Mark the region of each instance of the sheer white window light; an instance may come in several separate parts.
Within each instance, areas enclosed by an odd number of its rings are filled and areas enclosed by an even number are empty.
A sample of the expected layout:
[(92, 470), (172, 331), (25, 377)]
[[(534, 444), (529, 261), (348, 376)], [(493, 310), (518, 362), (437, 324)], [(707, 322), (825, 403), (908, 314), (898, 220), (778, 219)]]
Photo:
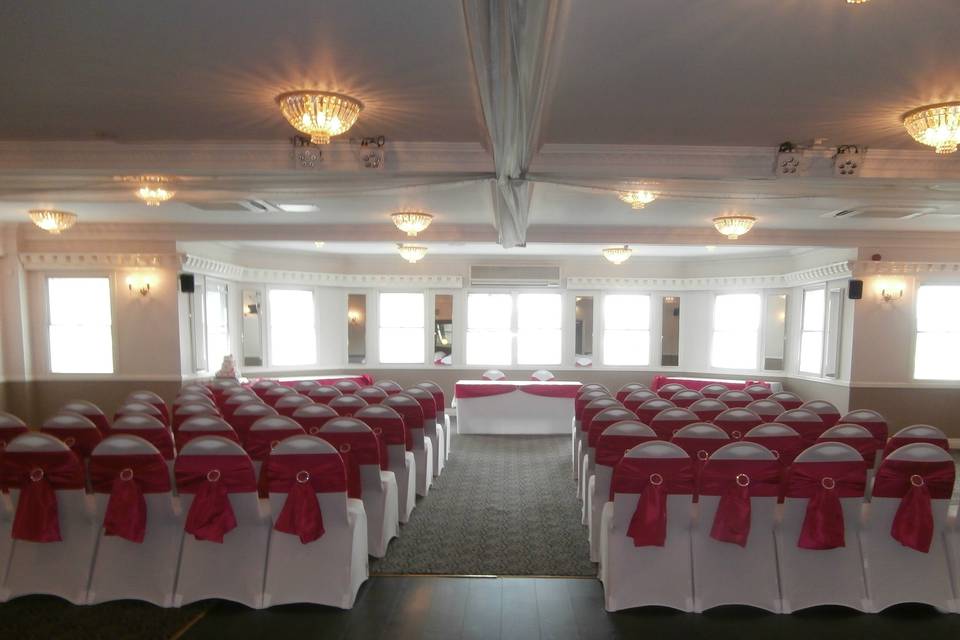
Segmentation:
[(423, 363), (425, 355), (424, 320), (424, 293), (381, 293), (379, 299), (379, 343), (380, 363)]
[(312, 290), (270, 289), (268, 296), (268, 311), (270, 326), (270, 363), (276, 366), (284, 366), (314, 364), (317, 359), (314, 296)]
[(470, 365), (509, 365), (512, 361), (512, 311), (513, 303), (511, 294), (488, 294), (470, 293), (468, 297), (467, 339), (466, 362)]
[(645, 366), (650, 363), (650, 297), (646, 295), (622, 294), (604, 296), (603, 319), (603, 361), (605, 365)]
[(713, 320), (713, 331), (711, 353), (711, 365), (718, 368), (737, 369), (756, 369), (758, 364), (758, 342), (761, 313), (761, 296), (757, 294), (724, 294), (715, 296)]
[(111, 297), (109, 279), (105, 277), (91, 278), (48, 278), (49, 334), (50, 370), (54, 373), (114, 373), (113, 353)]
[(919, 287), (917, 295), (917, 329), (914, 372), (915, 379), (940, 380), (960, 380), (960, 286), (935, 285)]
[(821, 375), (822, 371), (825, 307), (825, 290), (821, 289), (809, 290), (804, 291), (803, 300), (803, 306), (802, 329), (800, 345), (799, 370), (803, 373)]
[(207, 366), (210, 371), (218, 371), (222, 366), (224, 357), (230, 354), (230, 343), (228, 314), (228, 290), (226, 284), (209, 283), (205, 294), (206, 308), (206, 328)]
[(518, 330), (517, 337), (517, 356), (518, 364), (538, 365), (555, 365), (561, 363), (562, 340), (561, 335), (561, 294), (548, 294), (530, 293), (517, 295)]

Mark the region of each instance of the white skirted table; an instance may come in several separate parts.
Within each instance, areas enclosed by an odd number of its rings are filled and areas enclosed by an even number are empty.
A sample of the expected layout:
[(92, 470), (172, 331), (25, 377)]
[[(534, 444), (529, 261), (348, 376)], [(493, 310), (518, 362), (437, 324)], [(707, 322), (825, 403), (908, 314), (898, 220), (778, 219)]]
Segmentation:
[(526, 435), (560, 434), (569, 435), (574, 412), (574, 399), (582, 383), (573, 381), (487, 381), (465, 380), (456, 383), (455, 392), (458, 432), (463, 434)]

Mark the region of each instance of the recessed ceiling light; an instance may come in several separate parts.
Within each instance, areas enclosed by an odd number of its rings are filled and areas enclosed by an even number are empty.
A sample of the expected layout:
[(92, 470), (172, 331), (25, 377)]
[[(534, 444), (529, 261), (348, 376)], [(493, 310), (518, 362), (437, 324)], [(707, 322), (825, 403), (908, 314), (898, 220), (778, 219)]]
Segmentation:
[(277, 204), (276, 206), (284, 212), (295, 213), (311, 212), (317, 210), (317, 206), (313, 204)]

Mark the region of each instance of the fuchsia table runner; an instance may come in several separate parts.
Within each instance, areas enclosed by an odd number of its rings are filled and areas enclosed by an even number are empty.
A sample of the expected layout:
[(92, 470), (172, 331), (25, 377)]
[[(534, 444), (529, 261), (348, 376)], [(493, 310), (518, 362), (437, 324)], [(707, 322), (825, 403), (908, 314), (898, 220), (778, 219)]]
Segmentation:
[(362, 386), (368, 386), (372, 385), (374, 381), (372, 376), (368, 374), (361, 374), (359, 375), (344, 375), (322, 376), (310, 376), (296, 377), (276, 378), (277, 382), (282, 386), (293, 387), (299, 382), (304, 381), (314, 381), (322, 385), (332, 385), (340, 381), (347, 380), (355, 382)]
[(574, 399), (581, 386), (581, 382), (563, 381), (537, 382), (528, 381), (471, 381), (455, 383), (455, 398), (478, 398), (506, 394), (518, 391), (544, 397), (567, 398)]
[(769, 387), (771, 385), (767, 382), (754, 380), (738, 380), (716, 379), (691, 378), (658, 375), (653, 378), (651, 387), (654, 392), (664, 385), (670, 383), (678, 383), (683, 385), (688, 389), (699, 390), (710, 384), (719, 383), (724, 385), (730, 390), (743, 390), (746, 386), (754, 384), (761, 384)]

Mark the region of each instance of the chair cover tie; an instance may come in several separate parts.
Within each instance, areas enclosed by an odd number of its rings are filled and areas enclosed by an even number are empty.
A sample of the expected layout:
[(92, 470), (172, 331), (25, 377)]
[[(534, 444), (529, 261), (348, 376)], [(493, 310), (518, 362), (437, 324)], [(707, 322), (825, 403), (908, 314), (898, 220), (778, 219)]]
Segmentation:
[(166, 463), (160, 455), (110, 455), (92, 456), (90, 464), (90, 472), (94, 493), (110, 493), (103, 521), (104, 533), (108, 536), (117, 536), (135, 543), (142, 543), (145, 537), (147, 520), (147, 507), (144, 494), (169, 492), (171, 488), (169, 474)]
[(302, 428), (292, 429), (264, 430), (252, 430), (248, 432), (244, 444), (244, 448), (253, 461), (262, 461), (268, 458), (270, 452), (276, 444), (288, 437), (296, 435), (300, 435), (304, 433)]
[(264, 466), (268, 489), (272, 493), (287, 493), (286, 499), (274, 526), (275, 530), (297, 536), (304, 545), (316, 540), (325, 534), (322, 514), (316, 492), (346, 492), (346, 477), (341, 457), (336, 454), (292, 454), (288, 455), (270, 455)]
[(867, 462), (804, 462), (791, 466), (787, 483), (786, 496), (792, 498), (808, 498), (805, 514), (797, 544), (799, 548), (815, 550), (827, 550), (845, 546), (845, 522), (840, 498), (864, 496)]
[(99, 444), (103, 437), (99, 430), (93, 429), (76, 429), (51, 427), (41, 428), (41, 432), (51, 435), (62, 441), (82, 459), (89, 458), (94, 448)]
[(195, 494), (186, 518), (184, 530), (198, 540), (222, 543), (225, 535), (237, 527), (235, 514), (229, 498), (229, 493), (250, 493), (257, 490), (251, 462), (244, 456), (185, 456), (178, 458), (175, 471), (180, 494)]
[(648, 546), (665, 546), (667, 526), (667, 498), (669, 494), (692, 494), (694, 487), (694, 475), (693, 464), (689, 458), (652, 459), (648, 458), (628, 458), (624, 457), (615, 469), (611, 485), (613, 493), (640, 493), (637, 506), (631, 518), (626, 535), (632, 539), (635, 547)]
[(61, 541), (56, 490), (67, 489), (84, 489), (83, 467), (74, 453), (70, 451), (56, 452), (27, 452), (5, 453), (0, 473), (0, 483), (5, 488), (18, 487), (20, 491), (10, 537), (14, 539), (40, 543)]
[(719, 495), (720, 497), (710, 534), (713, 539), (745, 547), (749, 536), (751, 525), (751, 496), (778, 497), (782, 468), (778, 460), (710, 460), (703, 467), (700, 478), (700, 495)]
[(885, 460), (878, 470), (874, 486), (874, 497), (900, 497), (901, 501), (894, 517), (890, 535), (904, 546), (928, 554), (933, 538), (934, 524), (931, 499), (949, 499), (952, 494), (955, 472), (953, 461), (933, 462), (923, 462), (904, 460)]

